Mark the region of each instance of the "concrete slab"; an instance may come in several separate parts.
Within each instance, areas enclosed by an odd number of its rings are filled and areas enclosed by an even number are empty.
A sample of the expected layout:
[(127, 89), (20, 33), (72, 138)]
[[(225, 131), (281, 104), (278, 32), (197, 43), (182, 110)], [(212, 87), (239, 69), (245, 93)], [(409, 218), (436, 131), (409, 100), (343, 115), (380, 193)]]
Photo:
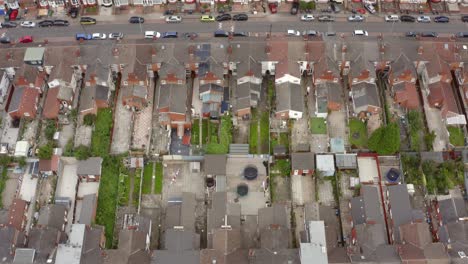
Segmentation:
[(2, 193), (1, 192), (2, 198), (2, 208), (9, 208), (13, 201), (16, 195), (16, 193), (20, 183), (18, 178), (20, 176), (9, 171), (8, 174), (8, 179), (6, 180), (5, 187)]
[(100, 182), (80, 182), (78, 186), (78, 191), (77, 196), (78, 198), (82, 198), (86, 195), (91, 194), (98, 194)]
[(24, 200), (28, 202), (30, 202), (34, 199), (35, 199), (36, 194), (36, 190), (38, 182), (38, 178), (37, 177), (33, 177), (29, 174), (28, 174), (23, 175), (20, 191), (18, 197), (19, 198)]
[(75, 147), (77, 147), (81, 145), (87, 146), (91, 146), (92, 127), (88, 126), (80, 125), (82, 126), (78, 126), (76, 132), (74, 142)]
[(113, 131), (113, 136), (111, 146), (111, 153), (116, 154), (120, 154), (125, 152), (129, 150), (130, 146), (131, 135), (133, 124), (133, 112), (125, 107), (122, 103), (123, 92), (120, 92), (117, 100), (117, 104), (115, 108), (115, 117)]
[(241, 207), (241, 215), (258, 215), (258, 210), (266, 206), (266, 203), (268, 199), (267, 194), (263, 192), (254, 192), (250, 191), (247, 195), (243, 197), (238, 197), (237, 193), (230, 191), (232, 192), (228, 192), (228, 201), (232, 203), (240, 203)]
[(291, 175), (291, 187), (292, 191), (291, 192), (292, 200), (294, 205), (303, 205), (306, 203), (314, 201), (315, 199), (314, 183), (312, 177), (308, 176), (297, 175), (293, 175), (292, 177)]

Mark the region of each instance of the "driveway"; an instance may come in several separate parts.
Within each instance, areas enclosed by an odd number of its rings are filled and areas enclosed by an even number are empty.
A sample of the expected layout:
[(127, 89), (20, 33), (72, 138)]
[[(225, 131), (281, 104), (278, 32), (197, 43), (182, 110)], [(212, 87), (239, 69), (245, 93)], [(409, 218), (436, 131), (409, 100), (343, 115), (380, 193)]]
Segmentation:
[(308, 123), (308, 119), (307, 118), (303, 118), (298, 120), (293, 121), (292, 133), (291, 135), (292, 147), (292, 151), (294, 152), (298, 150), (298, 146), (301, 144), (310, 144), (311, 142), (311, 136)]
[[(59, 175), (56, 190), (55, 197), (65, 197), (70, 199), (71, 203), (70, 208), (74, 208), (75, 205), (76, 189), (78, 181), (77, 170), (77, 161), (73, 158), (62, 158), (62, 160), (65, 164), (63, 170), (62, 175)], [(74, 215), (72, 212), (67, 215), (68, 219), (66, 229), (67, 234), (70, 230), (70, 229)]]
[(424, 109), (426, 114), (427, 123), (429, 132), (434, 130), (436, 137), (433, 143), (433, 151), (442, 151), (446, 150), (449, 143), (449, 137), (448, 132), (444, 123), (441, 115), (441, 111), (438, 109), (427, 107), (425, 105)]
[(70, 141), (69, 140), (73, 139), (74, 133), (74, 125), (73, 123), (69, 123), (71, 124), (63, 125), (62, 127), (59, 138), (58, 142), (60, 147), (63, 148), (65, 148), (66, 144)]
[(303, 205), (306, 203), (311, 202), (315, 200), (315, 191), (314, 184), (313, 180), (311, 176), (293, 175), (291, 177), (291, 192), (292, 200), (294, 205)]
[(111, 146), (111, 154), (120, 154), (128, 151), (130, 147), (130, 142), (133, 124), (133, 112), (125, 107), (122, 103), (122, 99), (124, 92), (120, 92), (118, 97), (117, 104), (115, 108), (115, 115), (113, 135)]

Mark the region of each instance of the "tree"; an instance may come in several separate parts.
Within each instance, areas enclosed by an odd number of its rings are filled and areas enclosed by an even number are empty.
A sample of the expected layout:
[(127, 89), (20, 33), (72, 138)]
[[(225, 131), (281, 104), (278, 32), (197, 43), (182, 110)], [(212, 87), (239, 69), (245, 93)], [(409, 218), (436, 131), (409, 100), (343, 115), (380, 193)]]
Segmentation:
[(38, 157), (41, 159), (45, 159), (47, 160), (51, 158), (53, 153), (53, 148), (52, 144), (48, 143), (49, 144), (44, 145), (40, 147), (39, 146)]
[(378, 128), (371, 136), (368, 143), (369, 149), (378, 153), (382, 155), (388, 155), (393, 154), (399, 151), (400, 147), (400, 133), (399, 128), (397, 124), (393, 122), (388, 125)]
[(430, 133), (426, 133), (424, 137), (424, 140), (426, 145), (429, 150), (433, 150), (433, 144), (436, 137), (435, 131), (431, 131)]
[(9, 156), (5, 155), (1, 155), (0, 158), (0, 165), (5, 166), (7, 166), (12, 160), (13, 159)]
[(307, 3), (307, 9), (315, 10), (316, 6), (314, 1), (311, 1)]
[(83, 120), (83, 124), (87, 126), (93, 126), (95, 122), (96, 118), (96, 115), (92, 114), (88, 114), (84, 116)]
[(63, 156), (69, 157), (73, 156), (73, 153), (74, 149), (73, 151), (74, 146), (72, 138), (71, 140), (70, 138), (66, 145), (64, 149)]
[(304, 1), (300, 1), (299, 4), (299, 9), (302, 10), (302, 11), (307, 9), (308, 5), (308, 3)]
[(83, 145), (81, 145), (74, 150), (74, 155), (76, 159), (81, 160), (85, 160), (89, 158), (91, 154), (90, 148)]
[(56, 126), (54, 121), (52, 120), (48, 120), (46, 125), (45, 132), (44, 130), (45, 135), (48, 140), (52, 140), (54, 135), (56, 131)]
[(18, 156), (17, 161), (20, 167), (22, 167), (22, 168), (26, 166), (26, 158), (24, 157), (19, 157)]

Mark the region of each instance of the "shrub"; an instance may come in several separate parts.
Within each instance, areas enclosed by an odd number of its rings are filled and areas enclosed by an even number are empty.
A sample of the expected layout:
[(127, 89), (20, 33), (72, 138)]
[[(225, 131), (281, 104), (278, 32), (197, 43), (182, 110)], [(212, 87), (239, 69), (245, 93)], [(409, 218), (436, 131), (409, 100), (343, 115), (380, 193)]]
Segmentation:
[(87, 126), (93, 126), (96, 120), (96, 115), (92, 114), (88, 114), (84, 116), (83, 120), (83, 124)]
[(53, 148), (52, 144), (48, 143), (49, 144), (44, 145), (40, 147), (39, 146), (38, 157), (41, 159), (45, 159), (47, 160), (51, 158), (53, 153)]
[(74, 155), (77, 160), (85, 160), (89, 158), (91, 154), (90, 148), (86, 146), (82, 145), (81, 145), (74, 150)]
[(398, 124), (394, 123), (390, 123), (389, 125), (381, 127), (374, 131), (374, 132), (369, 139), (368, 143), (369, 149), (378, 153), (382, 155), (388, 155), (393, 154), (399, 151), (400, 145), (400, 133), (399, 129)]
[(54, 121), (52, 120), (48, 120), (46, 126), (45, 130), (44, 132), (47, 139), (48, 140), (52, 140), (54, 135), (56, 131), (56, 126)]

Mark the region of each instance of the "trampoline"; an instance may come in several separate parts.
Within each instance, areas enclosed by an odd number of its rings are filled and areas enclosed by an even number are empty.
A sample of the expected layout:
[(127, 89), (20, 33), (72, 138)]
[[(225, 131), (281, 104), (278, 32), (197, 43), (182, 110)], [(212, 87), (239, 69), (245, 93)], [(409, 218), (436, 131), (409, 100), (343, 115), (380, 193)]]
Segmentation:
[(214, 178), (208, 177), (210, 178), (206, 178), (206, 186), (210, 188), (214, 186), (215, 185), (215, 181)]
[(254, 166), (247, 166), (244, 170), (244, 177), (248, 180), (253, 180), (257, 178), (258, 174), (258, 169)]
[(400, 176), (400, 171), (394, 168), (391, 168), (386, 175), (386, 177), (388, 181), (393, 183), (398, 181)]
[(237, 187), (237, 194), (241, 197), (246, 196), (248, 193), (249, 189), (247, 184), (239, 184)]

